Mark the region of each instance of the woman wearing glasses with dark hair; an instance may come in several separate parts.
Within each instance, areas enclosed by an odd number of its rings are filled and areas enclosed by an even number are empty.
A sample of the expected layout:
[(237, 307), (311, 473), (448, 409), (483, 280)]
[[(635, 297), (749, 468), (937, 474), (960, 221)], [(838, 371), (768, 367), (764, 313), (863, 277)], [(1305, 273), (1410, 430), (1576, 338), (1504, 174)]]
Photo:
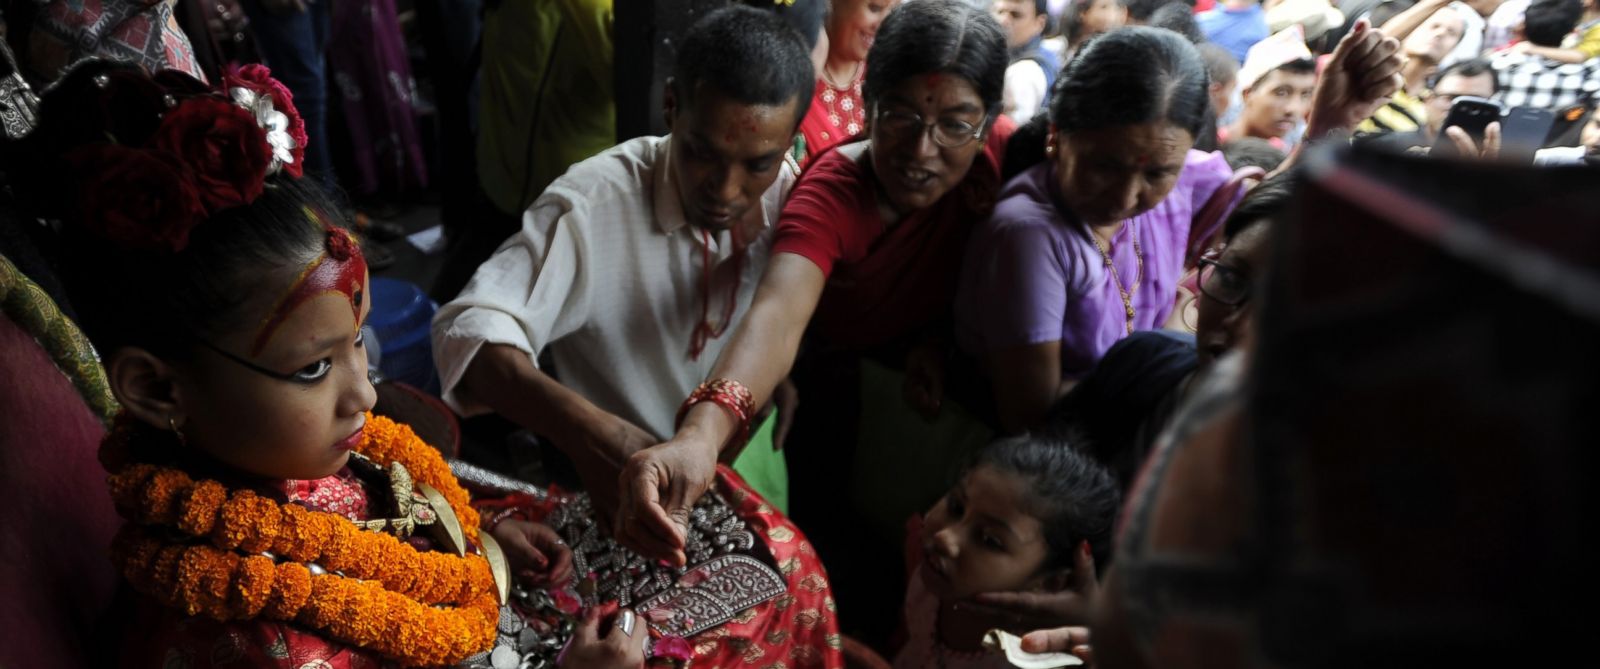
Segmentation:
[[(849, 491), (839, 464), (850, 462), (860, 423), (883, 420), (861, 390), (862, 359), (871, 359), (892, 370), (905, 367), (909, 357), (938, 358), (938, 342), (949, 342), (950, 313), (965, 246), (973, 228), (987, 218), (999, 187), (1002, 150), (1015, 125), (1000, 115), (1007, 51), (1004, 33), (989, 13), (961, 0), (922, 0), (899, 7), (881, 25), (869, 54), (863, 91), (869, 126), (866, 140), (841, 146), (815, 158), (796, 185), (780, 217), (770, 262), (747, 314), (710, 374), (708, 386), (748, 388), (751, 406), (763, 407), (793, 365), (802, 401), (789, 452), (805, 454), (791, 459), (793, 514), (830, 560), (830, 576), (861, 567), (829, 556), (826, 531), (805, 520), (835, 521)], [(710, 464), (747, 422), (723, 402), (697, 392), (684, 412), (674, 439), (635, 455), (625, 472), (624, 513), (632, 506), (639, 514), (640, 532), (653, 531), (669, 546), (679, 537), (669, 515), (697, 497), (709, 481)], [(898, 593), (882, 600), (885, 626), (894, 622)], [(907, 502), (895, 524), (926, 505), (931, 498)], [(945, 488), (942, 473), (922, 483), (936, 497)], [(793, 364), (810, 325), (806, 362)], [(870, 578), (895, 590), (901, 583), (878, 572)], [(899, 383), (890, 395), (884, 401), (905, 408)], [(898, 555), (898, 543), (888, 539), (882, 554)], [(841, 584), (834, 592), (855, 591)]]

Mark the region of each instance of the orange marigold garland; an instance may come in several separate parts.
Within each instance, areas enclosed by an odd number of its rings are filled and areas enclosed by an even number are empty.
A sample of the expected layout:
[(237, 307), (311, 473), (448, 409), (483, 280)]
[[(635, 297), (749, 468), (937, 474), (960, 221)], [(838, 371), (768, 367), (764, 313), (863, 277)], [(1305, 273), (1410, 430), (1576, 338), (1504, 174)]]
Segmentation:
[[(248, 490), (232, 490), (213, 480), (195, 480), (182, 471), (139, 462), (129, 441), (138, 426), (124, 415), (102, 445), (101, 459), (111, 473), (110, 488), (118, 511), (130, 521), (115, 538), (112, 557), (132, 586), (167, 606), (222, 621), (261, 617), (298, 624), (352, 645), (368, 648), (413, 667), (452, 664), (492, 646), (499, 605), (490, 566), (482, 556), (420, 551), (391, 535), (362, 531), (342, 516), (277, 502)], [(479, 517), (442, 457), (407, 427), (369, 414), (357, 452), (383, 467), (398, 461), (419, 481), (434, 487), (443, 495), (464, 527), (478, 527)], [(160, 538), (175, 531), (199, 542), (173, 543)], [(328, 572), (314, 575), (305, 563), (316, 563)], [(279, 562), (261, 553), (271, 553), (287, 561)]]

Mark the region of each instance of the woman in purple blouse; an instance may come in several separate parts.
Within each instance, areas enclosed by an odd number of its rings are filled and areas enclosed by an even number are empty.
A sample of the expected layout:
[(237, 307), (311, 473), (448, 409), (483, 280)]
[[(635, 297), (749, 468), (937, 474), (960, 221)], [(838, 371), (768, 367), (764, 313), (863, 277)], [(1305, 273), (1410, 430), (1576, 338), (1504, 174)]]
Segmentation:
[(1029, 427), (1118, 340), (1135, 331), (1163, 326), (1172, 312), (1192, 217), (1232, 173), (1220, 156), (1192, 150), (1209, 111), (1207, 72), (1195, 48), (1173, 32), (1145, 28), (1127, 28), (1109, 33), (1086, 45), (1064, 72), (1049, 109), (1051, 125), (1043, 162), (1020, 173), (1003, 188), (991, 219), (973, 233), (955, 306), (962, 348), (976, 357), (989, 375), (1001, 425), (1009, 432)]

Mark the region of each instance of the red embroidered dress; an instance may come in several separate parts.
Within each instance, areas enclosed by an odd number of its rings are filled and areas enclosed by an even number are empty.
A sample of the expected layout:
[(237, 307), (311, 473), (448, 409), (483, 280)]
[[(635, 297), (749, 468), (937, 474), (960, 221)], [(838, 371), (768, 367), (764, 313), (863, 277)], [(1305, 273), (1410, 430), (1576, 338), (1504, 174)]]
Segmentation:
[(835, 88), (822, 78), (818, 79), (811, 104), (799, 127), (805, 142), (806, 163), (826, 150), (866, 132), (866, 111), (862, 96), (862, 86), (866, 69), (864, 62), (858, 69), (854, 81), (845, 88)]

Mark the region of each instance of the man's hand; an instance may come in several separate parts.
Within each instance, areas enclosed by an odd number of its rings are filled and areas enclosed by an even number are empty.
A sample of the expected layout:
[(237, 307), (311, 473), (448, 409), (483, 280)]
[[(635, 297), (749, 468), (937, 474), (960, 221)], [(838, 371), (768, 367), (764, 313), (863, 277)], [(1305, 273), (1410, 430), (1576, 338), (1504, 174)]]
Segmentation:
[(1094, 561), (1087, 542), (1082, 542), (1074, 556), (1074, 565), (1067, 588), (1057, 592), (990, 592), (977, 594), (971, 603), (961, 603), (961, 608), (970, 610), (1017, 628), (1036, 629), (1088, 624), (1098, 589)]
[(572, 577), (572, 553), (553, 529), (542, 524), (515, 519), (507, 519), (498, 523), (491, 532), (504, 551), (514, 573), (525, 582), (535, 586), (561, 585)]
[(602, 620), (597, 609), (590, 609), (574, 630), (573, 635), (558, 659), (558, 666), (562, 669), (635, 669), (644, 665), (644, 644), (649, 635), (645, 622), (630, 610), (622, 609), (609, 619)]
[(1492, 122), (1485, 127), (1483, 144), (1480, 148), (1467, 132), (1457, 126), (1451, 126), (1445, 129), (1444, 133), (1451, 141), (1457, 150), (1456, 155), (1471, 160), (1495, 161), (1499, 158), (1501, 147), (1501, 128), (1499, 122)]
[(614, 538), (625, 546), (650, 559), (664, 561), (676, 567), (685, 567), (688, 518), (694, 505), (711, 486), (715, 475), (718, 450), (715, 445), (700, 443), (693, 434), (682, 434), (674, 440), (639, 451), (630, 457), (618, 481), (621, 496), (615, 523)]
[(574, 442), (562, 449), (572, 460), (597, 512), (603, 522), (616, 518), (620, 495), (618, 486), (619, 476), (629, 457), (657, 443), (657, 439), (633, 424), (616, 416), (602, 412), (585, 422), (578, 432), (567, 438)]
[(1319, 78), (1314, 94), (1305, 138), (1318, 141), (1334, 130), (1350, 130), (1388, 102), (1404, 83), (1399, 73), (1403, 64), (1398, 41), (1372, 28), (1366, 19), (1362, 19), (1339, 43)]

